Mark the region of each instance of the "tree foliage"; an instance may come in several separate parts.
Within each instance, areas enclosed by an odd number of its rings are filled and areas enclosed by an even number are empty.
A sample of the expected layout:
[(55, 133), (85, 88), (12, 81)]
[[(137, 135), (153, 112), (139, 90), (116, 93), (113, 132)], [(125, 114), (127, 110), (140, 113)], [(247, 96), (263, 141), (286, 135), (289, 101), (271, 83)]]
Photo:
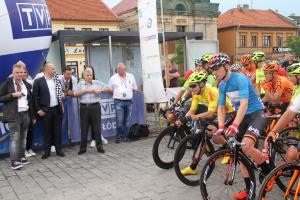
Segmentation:
[(291, 53), (292, 53), (298, 58), (300, 58), (300, 38), (299, 36), (297, 37), (292, 37), (288, 38), (286, 42), (288, 48), (289, 47), (291, 49)]
[(173, 58), (172, 57), (172, 61), (176, 62), (178, 65), (179, 66), (184, 66), (184, 53), (183, 44), (176, 44), (176, 52)]

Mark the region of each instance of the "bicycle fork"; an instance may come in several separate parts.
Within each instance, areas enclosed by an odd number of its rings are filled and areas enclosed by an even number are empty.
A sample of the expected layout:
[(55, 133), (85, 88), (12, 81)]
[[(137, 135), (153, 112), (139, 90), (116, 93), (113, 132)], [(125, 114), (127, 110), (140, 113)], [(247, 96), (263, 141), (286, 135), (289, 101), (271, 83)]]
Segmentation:
[(174, 149), (175, 144), (176, 140), (177, 132), (175, 132), (172, 137), (170, 137), (167, 147), (173, 149)]
[[(299, 170), (295, 170), (292, 177), (290, 182), (284, 195), (285, 199), (286, 198), (290, 195), (290, 191), (294, 185), (299, 175)], [(298, 200), (298, 194), (300, 191), (300, 181), (299, 179), (297, 186), (295, 195), (294, 200)]]
[(237, 163), (238, 163), (237, 154), (237, 149), (235, 149), (234, 152), (233, 159), (230, 159), (230, 163), (229, 163), (225, 179), (224, 180), (224, 184), (227, 185), (233, 185), (236, 171)]

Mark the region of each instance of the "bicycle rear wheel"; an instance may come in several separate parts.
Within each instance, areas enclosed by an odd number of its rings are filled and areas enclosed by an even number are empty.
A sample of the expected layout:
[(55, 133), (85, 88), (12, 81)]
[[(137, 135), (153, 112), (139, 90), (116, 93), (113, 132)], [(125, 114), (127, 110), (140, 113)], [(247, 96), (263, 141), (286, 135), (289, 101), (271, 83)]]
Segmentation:
[[(294, 199), (296, 188), (297, 187), (300, 176), (300, 169), (299, 162), (297, 163), (287, 163), (280, 166), (271, 171), (267, 177), (265, 177), (260, 190), (258, 198), (260, 200), (286, 199)], [(285, 193), (290, 183), (294, 183), (291, 188), (289, 193), (285, 196)], [(279, 179), (282, 185), (277, 184)], [(298, 176), (296, 173), (298, 169)], [(294, 181), (290, 181), (294, 178)], [(299, 198), (299, 193), (298, 196)]]
[[(242, 154), (239, 154), (236, 169), (234, 163), (233, 153), (229, 150), (221, 150), (214, 153), (208, 160), (204, 166), (201, 173), (200, 180), (200, 188), (203, 200), (225, 200), (232, 199), (233, 194), (240, 193), (238, 192), (243, 191), (246, 187), (244, 183), (244, 179), (242, 174), (239, 168), (240, 163), (244, 163), (243, 164), (248, 172), (251, 186), (249, 190), (247, 199), (251, 200), (254, 199), (254, 195), (256, 183), (254, 172), (250, 165), (246, 159)], [(230, 160), (228, 164), (222, 164), (221, 161), (225, 156), (229, 156)], [(230, 178), (235, 177), (232, 179)]]

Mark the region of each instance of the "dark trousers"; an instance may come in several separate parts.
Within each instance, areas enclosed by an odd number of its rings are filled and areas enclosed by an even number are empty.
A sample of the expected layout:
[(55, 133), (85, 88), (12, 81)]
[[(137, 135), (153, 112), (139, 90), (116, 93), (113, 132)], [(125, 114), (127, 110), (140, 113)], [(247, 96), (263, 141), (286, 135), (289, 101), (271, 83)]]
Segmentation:
[(61, 151), (61, 127), (62, 119), (61, 115), (59, 111), (59, 106), (54, 106), (56, 107), (50, 107), (47, 113), (42, 117), (41, 118), (42, 125), (44, 133), (44, 147), (45, 153), (50, 153), (51, 146), (53, 140), (57, 152)]
[(99, 103), (94, 103), (96, 104), (80, 104), (80, 112), (81, 132), (81, 138), (80, 149), (81, 151), (85, 151), (87, 147), (87, 139), (89, 127), (91, 126), (91, 130), (95, 137), (97, 149), (101, 148), (102, 146), (101, 133), (100, 121), (101, 123), (101, 108)]
[(16, 117), (16, 121), (14, 122), (9, 122), (8, 124), (10, 132), (10, 158), (12, 161), (21, 160), (21, 158), (25, 157), (25, 153), (26, 137), (27, 132), (30, 121), (29, 113), (30, 112), (27, 111), (23, 112), (19, 112)]
[(27, 151), (31, 149), (32, 148), (33, 138), (33, 126), (32, 122), (30, 122), (27, 133), (26, 145), (26, 149)]

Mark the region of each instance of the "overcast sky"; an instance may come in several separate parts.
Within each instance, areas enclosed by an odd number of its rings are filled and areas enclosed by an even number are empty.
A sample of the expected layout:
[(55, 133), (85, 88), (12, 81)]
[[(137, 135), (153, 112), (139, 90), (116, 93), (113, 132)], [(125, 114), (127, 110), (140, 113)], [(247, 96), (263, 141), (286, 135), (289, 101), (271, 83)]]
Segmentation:
[[(211, 2), (215, 3), (219, 3), (219, 9), (222, 13), (234, 7), (238, 4), (249, 4), (250, 8), (252, 3), (252, 9), (268, 9), (277, 10), (282, 14), (287, 16), (291, 14), (291, 13), (295, 13), (296, 15), (300, 16), (300, 1), (298, 0), (211, 0)], [(117, 4), (121, 0), (101, 0), (104, 2), (111, 8)]]

